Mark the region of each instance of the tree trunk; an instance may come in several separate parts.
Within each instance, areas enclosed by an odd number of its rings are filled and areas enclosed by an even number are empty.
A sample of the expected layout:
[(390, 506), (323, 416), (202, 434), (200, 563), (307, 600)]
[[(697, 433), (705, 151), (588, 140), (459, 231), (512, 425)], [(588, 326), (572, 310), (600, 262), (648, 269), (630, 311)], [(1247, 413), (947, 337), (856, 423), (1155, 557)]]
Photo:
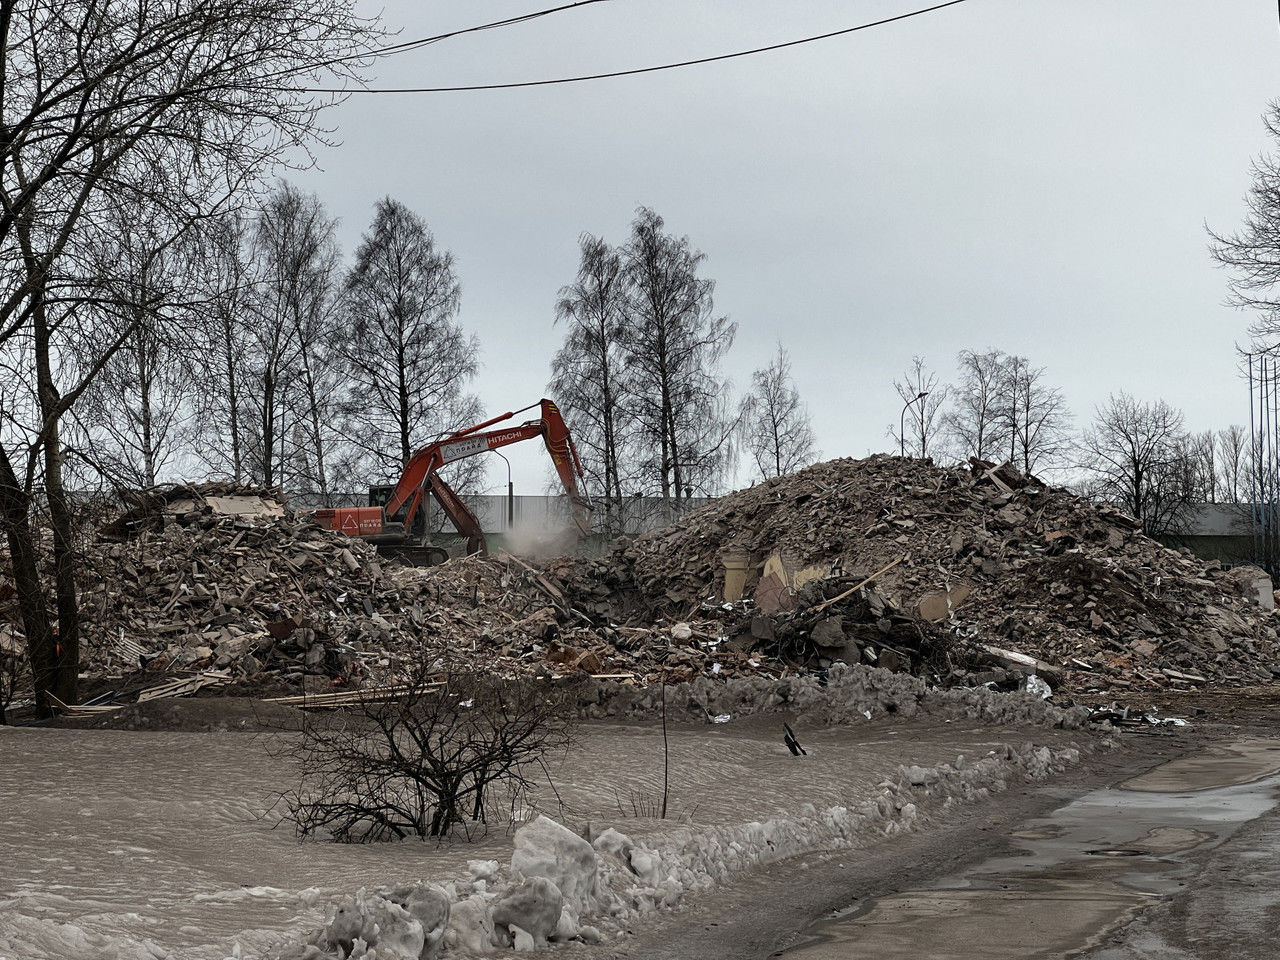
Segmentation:
[(38, 402), (45, 431), (43, 447), (45, 468), (44, 486), (47, 499), (53, 537), (54, 577), (58, 624), (55, 646), (56, 670), (53, 685), (54, 694), (64, 703), (73, 705), (78, 699), (79, 649), (79, 617), (72, 513), (63, 484), (63, 455), (60, 442), (59, 420), (63, 412), (61, 398), (53, 379), (48, 325), (42, 291), (37, 289), (32, 319)]
[(18, 480), (6, 452), (0, 448), (0, 520), (6, 532), (17, 595), (19, 613), (26, 639), (27, 649), (35, 687), (37, 717), (46, 718), (53, 714), (47, 693), (54, 687), (58, 668), (57, 644), (39, 574), (35, 536), (30, 523), (31, 496)]
[(155, 487), (157, 481), (156, 472), (156, 451), (153, 436), (153, 409), (152, 398), (156, 356), (147, 354), (154, 344), (148, 344), (145, 333), (140, 328), (134, 335), (138, 341), (139, 393), (141, 426), (143, 449), (143, 463), (144, 481), (147, 488)]
[(268, 488), (275, 486), (274, 458), (276, 453), (275, 448), (275, 380), (270, 367), (264, 374), (261, 424), (262, 438), (261, 443), (263, 459), (263, 485)]
[(80, 662), (80, 621), (76, 577), (77, 567), (74, 543), (74, 522), (70, 505), (62, 481), (63, 458), (56, 426), (45, 442), (45, 484), (53, 536), (54, 567), (58, 622), (57, 644), (57, 670), (54, 692), (64, 704), (78, 703), (78, 678)]
[(401, 459), (401, 466), (406, 466), (412, 454), (410, 446), (411, 425), (410, 421), (410, 402), (407, 365), (403, 345), (404, 324), (400, 322), (398, 333), (400, 340), (397, 353), (397, 364), (398, 412)]
[(231, 343), (228, 338), (227, 348), (228, 404), (232, 451), (232, 461), (234, 482), (239, 486), (243, 481), (243, 471), (239, 423), (239, 400), (237, 388), (237, 380), (236, 365)]

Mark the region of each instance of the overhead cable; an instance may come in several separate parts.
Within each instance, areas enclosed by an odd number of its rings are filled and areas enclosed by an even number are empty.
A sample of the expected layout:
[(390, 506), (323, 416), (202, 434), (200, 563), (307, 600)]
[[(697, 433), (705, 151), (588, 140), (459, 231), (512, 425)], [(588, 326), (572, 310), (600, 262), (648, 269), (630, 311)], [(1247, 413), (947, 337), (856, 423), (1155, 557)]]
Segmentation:
[(794, 47), (874, 28), (920, 16), (963, 3), (967, 0), (947, 0), (947, 1), (886, 18), (820, 34), (749, 49), (688, 60), (644, 67), (590, 74), (538, 80), (432, 87), (377, 88), (372, 87), (322, 88), (297, 88), (297, 92), (336, 94), (411, 94), (460, 92), (513, 89), (567, 84), (637, 75), (718, 62)]

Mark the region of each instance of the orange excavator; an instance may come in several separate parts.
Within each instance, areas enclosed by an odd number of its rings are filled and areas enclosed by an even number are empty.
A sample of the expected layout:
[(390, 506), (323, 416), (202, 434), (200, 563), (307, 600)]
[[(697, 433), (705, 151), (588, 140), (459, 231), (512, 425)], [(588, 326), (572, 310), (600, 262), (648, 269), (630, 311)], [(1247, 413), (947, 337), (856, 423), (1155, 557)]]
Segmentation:
[[(412, 454), (396, 484), (389, 488), (371, 488), (371, 506), (316, 509), (314, 519), (324, 527), (375, 543), (381, 553), (398, 556), (423, 566), (445, 561), (449, 555), (444, 549), (426, 542), (424, 501), (428, 488), (467, 544), (467, 553), (487, 553), (487, 544), (479, 521), (461, 498), (438, 474), (440, 466), (536, 437), (542, 438), (568, 495), (579, 540), (590, 533), (590, 507), (578, 491), (578, 479), (583, 477), (583, 470), (567, 426), (555, 402), (544, 398), (536, 404), (503, 414), (429, 444)], [(540, 416), (513, 427), (486, 429), (531, 409), (540, 408)], [(387, 498), (381, 506), (375, 502), (383, 494)]]

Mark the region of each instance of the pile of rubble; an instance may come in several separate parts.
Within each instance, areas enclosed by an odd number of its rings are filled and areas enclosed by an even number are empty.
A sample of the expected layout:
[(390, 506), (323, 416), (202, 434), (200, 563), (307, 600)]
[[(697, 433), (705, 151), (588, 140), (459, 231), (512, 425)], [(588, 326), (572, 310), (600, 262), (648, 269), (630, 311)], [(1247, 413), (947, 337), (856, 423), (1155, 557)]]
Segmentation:
[(97, 677), (141, 677), (145, 683), (195, 673), (209, 680), (240, 682), (262, 692), (280, 686), (312, 693), (395, 681), (406, 658), (435, 657), (508, 674), (585, 674), (647, 681), (664, 672), (671, 682), (705, 675), (776, 674), (782, 668), (760, 656), (717, 656), (719, 623), (633, 626), (596, 625), (535, 568), (511, 556), (458, 558), (431, 568), (412, 567), (379, 557), (371, 545), (324, 529), (286, 510), (270, 491), (207, 485), (154, 491), (136, 498), (133, 508), (104, 527), (83, 568), (83, 643), (86, 670)]
[(881, 456), (830, 461), (722, 498), (661, 531), (617, 544), (604, 558), (560, 558), (537, 568), (513, 556), (457, 558), (426, 569), (379, 557), (371, 545), (321, 528), (284, 507), (277, 491), (214, 485), (173, 487), (138, 495), (86, 550), (82, 598), (85, 668), (96, 677), (123, 677), (154, 686), (195, 674), (208, 682), (234, 681), (257, 691), (320, 693), (394, 682), (406, 660), (429, 657), (514, 675), (587, 675), (645, 683), (794, 674), (841, 662), (870, 664), (959, 685), (1016, 683), (1031, 672), (1076, 691), (1269, 682), (1280, 674), (1276, 628), (1249, 575), (1205, 563), (1144, 537), (1131, 519), (1011, 470), (978, 462), (966, 469), (941, 469), (926, 461)]
[[(554, 565), (564, 588), (590, 614), (623, 619), (679, 618), (719, 607), (732, 649), (773, 653), (790, 662), (862, 661), (934, 675), (956, 670), (996, 680), (1033, 671), (1076, 689), (1259, 683), (1280, 676), (1274, 619), (1260, 604), (1250, 577), (1160, 545), (1117, 511), (1024, 477), (1008, 467), (973, 461), (971, 469), (941, 469), (930, 462), (877, 455), (864, 460), (836, 459), (731, 495), (687, 515), (670, 528), (618, 544), (607, 558)], [(720, 604), (736, 595), (735, 570), (753, 604)]]

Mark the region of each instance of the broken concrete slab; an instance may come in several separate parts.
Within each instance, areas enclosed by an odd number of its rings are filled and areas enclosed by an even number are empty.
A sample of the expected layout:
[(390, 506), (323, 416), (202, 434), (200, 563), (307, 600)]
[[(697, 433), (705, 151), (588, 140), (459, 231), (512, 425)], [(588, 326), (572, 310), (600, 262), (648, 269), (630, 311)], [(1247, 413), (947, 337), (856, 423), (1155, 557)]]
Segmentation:
[(948, 620), (956, 609), (970, 596), (971, 588), (965, 584), (957, 584), (944, 590), (934, 591), (924, 595), (917, 604), (918, 613), (923, 620), (936, 623)]
[(1252, 565), (1241, 565), (1229, 569), (1229, 575), (1260, 608), (1270, 611), (1275, 609), (1274, 586), (1270, 577), (1262, 568)]

